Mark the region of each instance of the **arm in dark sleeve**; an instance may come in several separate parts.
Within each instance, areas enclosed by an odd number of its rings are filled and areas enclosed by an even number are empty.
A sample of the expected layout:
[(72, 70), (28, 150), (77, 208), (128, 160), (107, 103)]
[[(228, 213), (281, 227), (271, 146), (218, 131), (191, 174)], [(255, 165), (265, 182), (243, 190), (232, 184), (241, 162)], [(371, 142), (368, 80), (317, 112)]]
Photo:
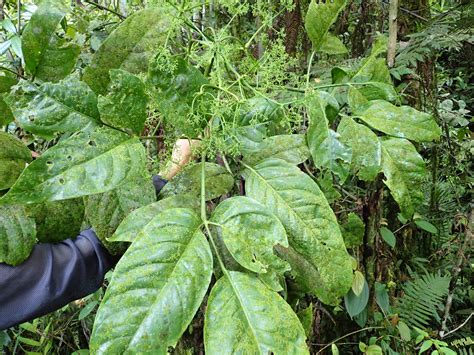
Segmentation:
[(93, 231), (89, 229), (84, 231), (75, 239), (69, 239), (57, 244), (37, 244), (29, 258), (19, 266), (13, 267), (0, 262), (0, 330), (6, 329), (10, 327), (46, 314), (62, 307), (70, 302), (83, 297), (94, 292), (102, 285), (105, 273), (114, 265), (114, 259), (101, 244)]

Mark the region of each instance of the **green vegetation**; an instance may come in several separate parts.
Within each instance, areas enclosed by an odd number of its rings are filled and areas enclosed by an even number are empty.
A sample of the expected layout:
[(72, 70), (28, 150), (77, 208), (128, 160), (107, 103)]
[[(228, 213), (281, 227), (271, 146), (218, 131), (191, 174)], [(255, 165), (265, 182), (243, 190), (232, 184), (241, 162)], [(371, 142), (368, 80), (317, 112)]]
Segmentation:
[[(1, 2), (0, 89), (0, 157), (0, 261), (15, 266), (27, 259), (36, 242), (55, 242), (77, 235), (80, 229), (92, 226), (110, 252), (123, 255), (101, 290), (54, 313), (0, 333), (0, 348), (8, 353), (151, 354), (277, 354), (362, 353), (366, 354), (469, 353), (469, 346), (459, 346), (472, 337), (473, 296), (472, 113), (473, 5), (463, 1), (353, 1), (287, 0), (276, 2), (246, 1), (79, 0), (5, 1)], [(174, 142), (181, 138), (201, 141), (193, 147), (194, 161), (166, 185), (157, 200), (149, 177), (169, 167)]]

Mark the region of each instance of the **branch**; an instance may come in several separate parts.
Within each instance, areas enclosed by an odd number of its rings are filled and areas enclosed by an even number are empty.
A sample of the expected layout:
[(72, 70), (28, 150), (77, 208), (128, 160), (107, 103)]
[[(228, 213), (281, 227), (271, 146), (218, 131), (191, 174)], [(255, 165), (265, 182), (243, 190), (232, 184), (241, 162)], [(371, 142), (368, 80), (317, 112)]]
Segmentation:
[(119, 17), (120, 19), (125, 20), (126, 18), (126, 16), (124, 16), (121, 14), (109, 8), (94, 2), (89, 0), (84, 0), (85, 3), (92, 5), (102, 10), (104, 10), (112, 13)]
[(398, 0), (390, 0), (389, 17), (389, 35), (387, 51), (387, 63), (389, 68), (393, 67), (395, 60), (396, 51), (397, 37), (398, 27), (397, 23), (398, 9)]

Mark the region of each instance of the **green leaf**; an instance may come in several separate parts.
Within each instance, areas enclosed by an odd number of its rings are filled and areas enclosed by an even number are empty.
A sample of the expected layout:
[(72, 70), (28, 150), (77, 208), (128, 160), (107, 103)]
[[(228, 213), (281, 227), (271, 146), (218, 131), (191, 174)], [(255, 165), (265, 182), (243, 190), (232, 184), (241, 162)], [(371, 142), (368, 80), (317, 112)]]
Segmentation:
[(348, 218), (347, 222), (342, 225), (341, 228), (342, 233), (345, 245), (349, 248), (354, 248), (362, 245), (365, 232), (365, 225), (359, 216), (355, 213), (352, 212), (348, 214)]
[(352, 151), (351, 170), (358, 175), (361, 180), (368, 181), (373, 181), (381, 170), (381, 145), (376, 135), (370, 129), (363, 125), (356, 123), (351, 117), (344, 117), (338, 127), (338, 132), (340, 135), (340, 140), (349, 147)]
[(131, 212), (149, 204), (155, 201), (155, 191), (150, 179), (139, 176), (131, 179), (122, 185), (110, 191), (100, 194), (91, 195), (85, 198), (85, 214), (88, 221), (103, 244), (113, 253), (120, 252), (123, 246), (109, 243), (108, 238), (112, 236), (121, 223)]
[(260, 96), (255, 96), (243, 102), (243, 103), (240, 107), (240, 116), (237, 123), (241, 126), (255, 125), (255, 124), (268, 122), (270, 128), (279, 123), (284, 113), (284, 112), (280, 105), (276, 101)]
[[(161, 190), (161, 195), (164, 197), (181, 194), (189, 194), (195, 196), (200, 196), (201, 190), (201, 170), (202, 163), (199, 163), (187, 168), (179, 174)], [(213, 163), (206, 162), (205, 167), (206, 201), (214, 199), (230, 191), (234, 184), (234, 180), (224, 167)]]
[[(201, 86), (210, 84), (208, 79), (196, 68), (187, 62), (181, 57), (175, 57), (170, 60), (172, 62), (164, 64), (160, 53), (151, 61), (148, 76), (148, 81), (159, 89), (158, 100), (158, 107), (167, 122), (171, 122), (176, 121), (180, 122), (191, 113), (193, 107), (196, 108), (203, 100), (201, 95), (199, 100), (197, 95), (201, 90)], [(189, 131), (189, 127), (175, 127), (183, 134), (191, 135), (196, 133)]]
[(375, 298), (376, 302), (386, 315), (390, 310), (389, 296), (386, 288), (385, 284), (379, 283), (380, 282), (375, 282)]
[(0, 126), (6, 125), (14, 120), (14, 118), (10, 108), (5, 102), (3, 96), (4, 98), (4, 93), (8, 93), (11, 87), (15, 85), (18, 81), (15, 75), (9, 72), (4, 71), (0, 71)]
[(313, 304), (311, 303), (310, 302), (309, 306), (303, 309), (297, 313), (297, 315), (305, 331), (305, 333), (307, 337), (311, 337), (311, 335), (313, 331), (313, 323), (314, 318), (313, 309)]
[(83, 220), (84, 220), (84, 204), (82, 198), (51, 202), (47, 201), (40, 204), (28, 205), (27, 210), (29, 215), (34, 218), (37, 228), (37, 238), (40, 242), (47, 243), (54, 243), (62, 241), (66, 239), (75, 237), (80, 233)]
[(85, 83), (72, 79), (66, 79), (58, 83), (46, 83), (39, 86), (23, 81), (13, 89), (11, 93), (5, 96), (5, 101), (9, 104), (16, 119), (21, 127), (30, 132), (49, 138), (53, 137), (56, 132), (75, 132), (82, 129), (95, 126), (99, 121), (99, 113), (97, 109), (97, 98), (95, 95)]
[(48, 150), (26, 168), (18, 180), (4, 197), (0, 199), (0, 203), (38, 203), (48, 200), (52, 201), (72, 198), (109, 191), (126, 182), (128, 178), (136, 176), (144, 171), (146, 158), (144, 148), (138, 139), (112, 129), (103, 127), (91, 132), (82, 132), (60, 142)]
[(411, 332), (409, 328), (406, 323), (400, 320), (398, 323), (397, 327), (399, 331), (401, 337), (405, 342), (409, 342), (411, 339)]
[(125, 71), (118, 69), (114, 69), (110, 71), (111, 81), (109, 85), (109, 93), (105, 96), (99, 96), (98, 101), (98, 109), (100, 113), (101, 120), (108, 125), (116, 128), (129, 129), (138, 135), (143, 129), (147, 115), (146, 111), (147, 103), (147, 96), (144, 83), (137, 77)]
[(24, 206), (18, 205), (0, 205), (0, 263), (4, 262), (4, 263), (15, 266), (20, 264), (28, 258), (34, 246), (36, 238), (36, 234), (35, 221), (27, 215)]
[(329, 128), (328, 118), (326, 113), (326, 109), (328, 102), (325, 94), (318, 93), (309, 98), (307, 105), (309, 120), (309, 126), (307, 134), (307, 138), (308, 144), (315, 166), (319, 168), (327, 168), (336, 174), (343, 180), (347, 177), (348, 167), (351, 161), (351, 157), (352, 153), (350, 148), (342, 143), (339, 139), (339, 134)]
[(358, 296), (363, 292), (365, 282), (365, 278), (363, 274), (359, 271), (355, 271), (351, 289), (357, 297)]
[(254, 276), (237, 272), (230, 271), (217, 281), (210, 294), (205, 317), (204, 334), (205, 350), (207, 354), (260, 354), (265, 355), (270, 353), (279, 354), (309, 354), (305, 342), (305, 332), (298, 318), (291, 308), (277, 293), (270, 290)]
[(337, 189), (333, 186), (333, 177), (331, 172), (326, 170), (320, 174), (316, 181), (322, 192), (324, 193), (325, 197), (329, 204), (331, 204), (338, 200), (341, 196), (341, 195)]
[(352, 269), (350, 257), (346, 250), (336, 218), (319, 187), (312, 179), (293, 165), (279, 159), (271, 159), (263, 162), (252, 168), (250, 167), (244, 172), (246, 192), (248, 196), (263, 204), (280, 219), (289, 235), (289, 245), (320, 273), (319, 284), (311, 291), (324, 302), (331, 304), (337, 302), (337, 298), (345, 294), (352, 284)]
[(10, 188), (15, 182), (21, 173), (32, 159), (30, 150), (19, 140), (14, 136), (4, 132), (0, 132), (0, 190), (4, 190)]
[(382, 149), (382, 167), (386, 180), (383, 181), (388, 187), (393, 197), (400, 207), (402, 214), (410, 218), (414, 213), (417, 207), (421, 205), (424, 198), (421, 186), (426, 175), (425, 164), (422, 157), (418, 153), (413, 145), (407, 140), (397, 138), (381, 139)]
[(332, 355), (339, 355), (339, 350), (336, 344), (332, 344), (331, 347), (331, 351)]
[(362, 291), (358, 296), (350, 289), (348, 293), (344, 297), (344, 301), (346, 310), (351, 318), (353, 318), (364, 310), (368, 303), (369, 295), (369, 288), (367, 283), (364, 279), (364, 283)]
[(241, 127), (236, 131), (237, 139), (241, 146), (240, 150), (244, 158), (244, 162), (253, 165), (269, 158), (276, 158), (281, 159), (296, 165), (300, 164), (309, 158), (309, 151), (306, 142), (305, 136), (300, 134), (282, 135), (272, 136), (267, 138), (254, 127)]
[(433, 343), (433, 341), (431, 340), (425, 340), (422, 344), (419, 350), (419, 354), (420, 354), (426, 351), (432, 347)]
[(307, 11), (305, 19), (305, 27), (308, 35), (313, 44), (314, 49), (318, 52), (325, 42), (325, 38), (331, 26), (336, 20), (340, 12), (346, 5), (346, 0), (335, 0), (331, 2), (321, 2), (316, 0), (312, 0)]
[(86, 68), (83, 79), (92, 89), (95, 93), (104, 95), (107, 91), (110, 80), (109, 73), (109, 69), (122, 69), (134, 74), (147, 71), (149, 59), (158, 47), (166, 41), (169, 26), (168, 20), (171, 16), (166, 8), (162, 7), (152, 7), (136, 12), (119, 25), (107, 38), (102, 44), (94, 55), (90, 65)]
[(183, 194), (181, 195), (174, 195), (156, 202), (147, 205), (137, 209), (128, 214), (118, 227), (113, 235), (106, 240), (111, 242), (114, 241), (131, 242), (146, 228), (148, 224), (153, 223), (154, 218), (159, 218), (160, 213), (171, 208), (191, 208), (198, 210), (200, 205), (198, 197)]
[(396, 246), (396, 238), (392, 231), (385, 227), (381, 227), (380, 229), (380, 233), (382, 237), (382, 238), (391, 248), (395, 248)]
[(368, 355), (383, 355), (383, 352), (381, 347), (377, 345), (372, 345), (368, 346), (366, 353)]
[(425, 220), (416, 219), (414, 223), (418, 226), (417, 227), (427, 232), (432, 234), (436, 234), (438, 233), (438, 229), (432, 224), (429, 222)]
[(207, 241), (200, 229), (201, 220), (192, 210), (176, 208), (165, 211), (161, 214), (162, 218), (155, 219), (153, 223), (147, 226), (145, 232), (135, 240), (117, 265), (111, 281), (96, 316), (90, 346), (92, 354), (144, 353), (166, 354), (169, 347), (174, 347), (188, 326), (202, 302), (211, 279), (212, 271), (212, 254)]
[(213, 213), (211, 221), (218, 224), (221, 231), (222, 238), (227, 248), (236, 261), (248, 270), (258, 273), (266, 273), (274, 269), (278, 270), (280, 269), (287, 270), (286, 263), (275, 255), (273, 249), (275, 245), (280, 245), (288, 248), (288, 242), (285, 230), (278, 218), (266, 209), (266, 207), (247, 197), (237, 196), (228, 199), (219, 204)]
[(351, 109), (352, 112), (355, 112), (362, 107), (369, 104), (369, 102), (367, 98), (361, 93), (361, 91), (352, 86), (350, 86), (348, 92), (348, 104)]
[(348, 53), (348, 50), (339, 38), (329, 33), (328, 32), (324, 38), (323, 38), (321, 46), (319, 50), (324, 53), (331, 55), (337, 55), (344, 54)]
[(78, 320), (82, 320), (89, 316), (98, 304), (100, 302), (96, 301), (91, 301), (93, 302), (89, 302), (85, 307), (81, 309), (78, 316)]
[(408, 106), (403, 106), (397, 107), (386, 101), (382, 100), (371, 101), (369, 106), (364, 109), (359, 110), (356, 114), (365, 122), (372, 127), (386, 134), (419, 142), (434, 140), (440, 138), (441, 130), (431, 115), (416, 110)]
[(25, 62), (25, 67), (27, 72), (41, 80), (48, 81), (56, 81), (62, 79), (70, 73), (80, 52), (80, 48), (74, 44), (66, 44), (55, 35), (56, 29), (67, 13), (68, 9), (61, 1), (46, 0), (41, 2), (22, 33), (22, 50)]

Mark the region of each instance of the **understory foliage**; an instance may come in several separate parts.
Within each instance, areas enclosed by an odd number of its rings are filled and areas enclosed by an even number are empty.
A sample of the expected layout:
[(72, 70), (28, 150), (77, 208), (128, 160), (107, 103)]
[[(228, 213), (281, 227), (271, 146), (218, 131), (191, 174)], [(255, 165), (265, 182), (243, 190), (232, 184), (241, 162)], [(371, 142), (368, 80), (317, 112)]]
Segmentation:
[[(386, 66), (387, 35), (376, 33), (365, 57), (347, 61), (349, 43), (336, 31), (338, 19), (353, 8), (344, 0), (326, 1), (236, 2), (120, 2), (114, 11), (111, 3), (44, 1), (24, 5), (15, 24), (8, 16), (1, 21), (6, 40), (0, 47), (9, 64), (0, 68), (0, 142), (0, 262), (17, 266), (26, 260), (37, 242), (58, 242), (78, 234), (81, 229), (92, 227), (108, 250), (121, 257), (105, 287), (75, 306), (86, 338), (76, 335), (67, 352), (88, 348), (91, 354), (151, 353), (264, 354), (306, 354), (320, 351), (404, 354), (430, 350), (435, 354), (454, 354), (442, 336), (471, 314), (468, 251), (472, 243), (468, 182), (473, 183), (468, 164), (473, 149), (469, 142), (469, 112), (462, 98), (448, 97), (441, 86), (434, 89), (442, 99), (420, 107), (407, 98), (405, 80), (417, 80), (415, 64), (439, 49), (419, 34), (411, 39), (419, 45), (399, 50), (398, 65), (390, 69)], [(33, 322), (0, 334), (0, 345), (49, 353), (55, 344), (53, 319), (46, 326)], [(179, 138), (201, 141), (194, 149), (195, 160), (166, 185), (157, 198), (150, 177), (170, 167), (173, 142)], [(292, 55), (288, 49), (288, 33), (274, 28), (284, 12), (298, 14), (301, 28), (296, 44), (302, 54)], [(432, 22), (439, 33), (450, 33), (449, 21)], [(337, 345), (347, 334), (359, 345)], [(472, 40), (472, 33), (464, 32), (461, 41)], [(457, 20), (461, 10), (448, 14)]]

